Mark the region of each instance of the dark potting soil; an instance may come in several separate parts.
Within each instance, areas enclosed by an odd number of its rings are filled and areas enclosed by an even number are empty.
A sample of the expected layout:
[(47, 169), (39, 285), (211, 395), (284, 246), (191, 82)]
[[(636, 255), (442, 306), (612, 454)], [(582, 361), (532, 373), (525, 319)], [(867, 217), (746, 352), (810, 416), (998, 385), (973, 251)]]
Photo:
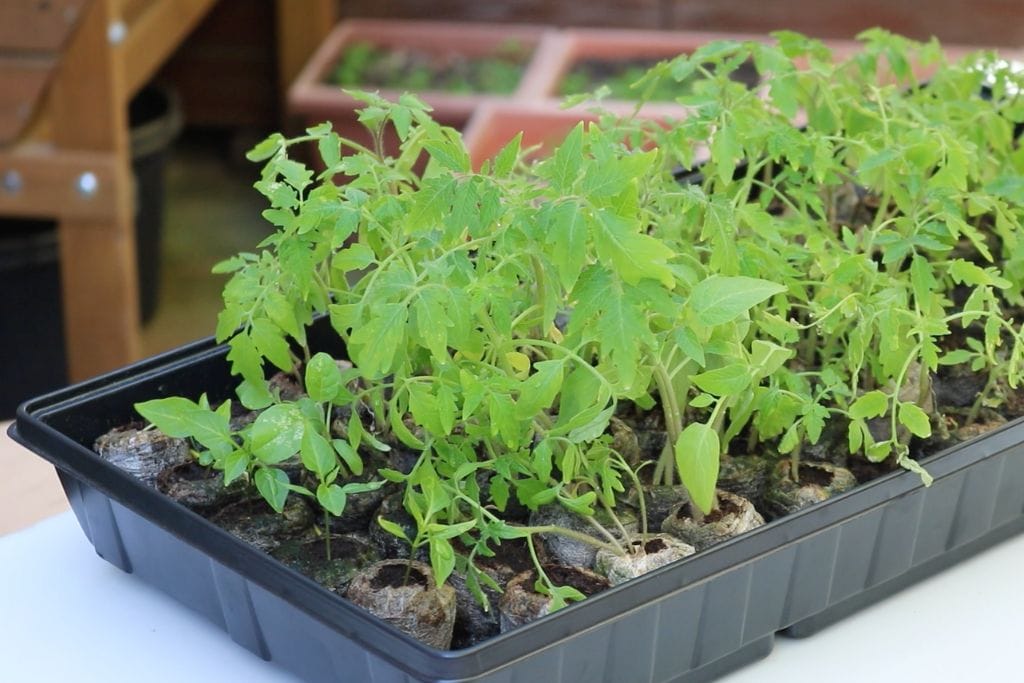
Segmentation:
[[(704, 524), (711, 524), (719, 521), (730, 514), (735, 515), (739, 514), (742, 510), (732, 499), (719, 496), (717, 505), (711, 512), (704, 516)], [(692, 517), (693, 514), (692, 505), (686, 506), (686, 512)]]
[(376, 591), (387, 587), (396, 588), (411, 584), (416, 584), (426, 589), (428, 582), (427, 577), (414, 567), (410, 568), (405, 565), (385, 565), (380, 568), (371, 581), (371, 585)]
[(595, 595), (609, 587), (606, 581), (602, 581), (601, 577), (597, 577), (581, 572), (574, 568), (556, 564), (544, 566), (545, 572), (554, 584), (571, 586), (587, 596)]
[[(659, 412), (649, 413), (627, 404), (617, 411), (616, 439), (635, 443), (624, 430), (633, 430), (638, 438), (641, 461), (656, 459), (660, 448), (644, 448), (644, 444), (664, 444), (663, 419)], [(290, 496), (288, 512), (298, 524), (284, 530), (278, 525), (268, 525), (264, 540), (253, 539), (250, 533), (238, 533), (243, 539), (268, 552), (291, 541), (284, 540), (284, 534), (289, 534), (296, 546), (312, 535), (310, 525), (320, 525), (323, 515), (301, 496)], [(1005, 419), (986, 409), (982, 413), (982, 420), (965, 427), (967, 410), (961, 407), (951, 409), (945, 418), (950, 427), (948, 440), (915, 441), (910, 445), (917, 458), (1002, 425)], [(533, 564), (526, 541), (514, 538), (494, 547), (496, 554), (494, 558), (477, 558), (479, 567), (489, 573), (503, 588), (512, 576), (532, 570)], [(859, 454), (849, 455), (845, 440), (845, 426), (839, 425), (822, 438), (830, 442), (819, 449), (846, 454), (841, 458), (861, 483), (897, 468), (889, 461), (872, 464)], [(234, 531), (238, 523), (235, 515), (257, 518), (259, 527), (277, 517), (250, 485), (243, 496), (249, 502), (235, 503), (232, 521), (224, 520), (222, 508), (199, 512)], [(574, 568), (549, 563), (542, 557), (546, 572), (556, 585), (572, 585), (586, 595), (592, 595), (608, 587), (602, 582), (583, 580), (583, 586), (576, 583), (579, 572)], [(407, 582), (424, 587), (431, 581), (417, 570), (406, 576), (406, 563), (384, 568), (374, 580), (374, 587), (400, 586)], [(963, 391), (978, 384), (977, 377), (969, 373), (935, 377), (934, 382), (937, 396), (952, 390), (949, 385)], [(191, 462), (178, 466), (177, 476), (198, 481), (222, 479), (222, 475)], [(816, 467), (802, 466), (801, 483), (828, 487), (832, 482), (832, 475)], [(706, 523), (714, 523), (742, 511), (732, 500), (721, 496), (719, 506), (704, 518)], [(307, 567), (327, 562), (325, 543), (315, 542), (305, 550), (303, 560)], [(1008, 419), (1015, 408), (1024, 408), (1024, 393), (1000, 387)], [(659, 539), (650, 539), (643, 547), (651, 555), (665, 549), (665, 544)], [(400, 497), (391, 497), (392, 512), (401, 516), (404, 512)], [(332, 558), (346, 554), (344, 545), (339, 543), (332, 546)], [(378, 510), (370, 517), (369, 528), (379, 530), (377, 520)], [(760, 447), (764, 456), (773, 462), (779, 455)], [(379, 462), (366, 473), (371, 476), (377, 465), (386, 466), (382, 458), (375, 458)], [(465, 553), (465, 549), (454, 539), (457, 552)], [(363, 460), (371, 463), (375, 460), (367, 451)], [(641, 473), (648, 476), (653, 467), (643, 467)], [(741, 433), (734, 444), (747, 443)], [(301, 570), (316, 579), (316, 570)], [(537, 551), (542, 552), (545, 544), (536, 543)], [(408, 543), (400, 543), (404, 548), (408, 555)], [(939, 406), (949, 405), (943, 401), (936, 401)]]
[(802, 485), (816, 485), (825, 488), (831, 485), (834, 478), (832, 473), (818, 467), (808, 466), (802, 466), (799, 470), (799, 483)]

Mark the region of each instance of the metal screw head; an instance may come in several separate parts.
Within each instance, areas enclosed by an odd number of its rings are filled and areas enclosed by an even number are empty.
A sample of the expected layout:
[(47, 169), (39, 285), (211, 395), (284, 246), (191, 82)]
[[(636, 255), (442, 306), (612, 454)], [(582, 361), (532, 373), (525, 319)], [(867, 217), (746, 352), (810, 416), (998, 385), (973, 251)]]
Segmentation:
[(13, 170), (7, 170), (0, 177), (0, 185), (7, 194), (18, 194), (21, 190), (23, 186), (23, 179), (19, 171)]
[(75, 181), (75, 188), (79, 195), (87, 199), (94, 197), (97, 193), (99, 189), (99, 178), (92, 172), (85, 172), (78, 176)]

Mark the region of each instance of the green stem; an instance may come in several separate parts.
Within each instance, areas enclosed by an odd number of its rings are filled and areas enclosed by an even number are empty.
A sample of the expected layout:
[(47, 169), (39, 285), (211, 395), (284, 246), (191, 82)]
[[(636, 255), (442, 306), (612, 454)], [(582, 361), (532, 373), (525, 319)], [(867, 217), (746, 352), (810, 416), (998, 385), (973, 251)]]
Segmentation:
[(666, 422), (667, 440), (666, 446), (661, 453), (655, 472), (655, 484), (660, 473), (664, 485), (672, 485), (674, 477), (674, 446), (677, 442), (682, 432), (683, 417), (676, 397), (672, 389), (672, 384), (667, 370), (659, 361), (653, 364), (654, 376)]

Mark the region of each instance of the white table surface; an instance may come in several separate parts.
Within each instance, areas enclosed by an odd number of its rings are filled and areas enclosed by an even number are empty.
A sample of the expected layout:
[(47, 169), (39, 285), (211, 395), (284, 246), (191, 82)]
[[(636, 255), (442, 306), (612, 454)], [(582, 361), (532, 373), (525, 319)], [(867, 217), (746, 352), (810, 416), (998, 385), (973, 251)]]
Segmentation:
[[(227, 635), (169, 598), (97, 557), (70, 513), (64, 513), (0, 540), (0, 682), (13, 683), (72, 681), (79, 683), (160, 682), (294, 683), (296, 678), (234, 644)], [(1022, 534), (805, 640), (777, 639), (773, 654), (720, 680), (724, 683), (821, 683), (846, 680), (859, 683), (977, 681), (1024, 681), (1021, 657), (1024, 611), (1024, 538)]]

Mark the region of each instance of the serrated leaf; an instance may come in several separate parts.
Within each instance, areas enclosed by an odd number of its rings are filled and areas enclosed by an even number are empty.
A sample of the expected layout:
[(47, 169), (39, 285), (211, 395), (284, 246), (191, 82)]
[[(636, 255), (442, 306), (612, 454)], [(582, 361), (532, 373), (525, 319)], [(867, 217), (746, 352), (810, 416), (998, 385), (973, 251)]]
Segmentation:
[(614, 407), (610, 406), (600, 411), (593, 419), (586, 423), (575, 428), (570, 431), (567, 438), (573, 443), (581, 443), (594, 440), (599, 436), (604, 433), (614, 412)]
[(253, 321), (250, 332), (253, 343), (260, 354), (271, 362), (279, 369), (285, 372), (291, 371), (293, 367), (293, 359), (287, 342), (281, 329), (269, 320), (260, 318)]
[(549, 206), (542, 215), (546, 229), (546, 243), (550, 248), (548, 256), (557, 270), (560, 282), (566, 290), (571, 290), (583, 269), (587, 259), (586, 245), (589, 229), (585, 214), (585, 209), (576, 201), (566, 201)]
[(399, 303), (387, 303), (376, 306), (370, 320), (353, 330), (349, 345), (354, 360), (366, 377), (372, 379), (381, 377), (391, 371), (398, 348), (404, 338), (408, 312), (406, 306)]
[(580, 122), (570, 132), (545, 163), (543, 169), (544, 175), (551, 181), (553, 189), (567, 195), (571, 194), (570, 190), (579, 174), (582, 156), (584, 123)]
[(725, 124), (719, 126), (712, 139), (710, 148), (711, 156), (717, 170), (717, 174), (722, 183), (727, 183), (731, 181), (735, 172), (736, 165), (742, 155), (742, 149), (737, 134), (735, 126), (731, 124)]
[(192, 438), (209, 450), (217, 457), (224, 457), (236, 448), (232, 439), (228, 415), (212, 411), (182, 397), (169, 397), (135, 404), (136, 411), (168, 436), (178, 438)]
[(939, 362), (940, 365), (956, 365), (968, 362), (977, 355), (965, 349), (956, 349), (946, 353), (940, 357)]
[(794, 351), (765, 340), (754, 340), (751, 345), (750, 364), (755, 370), (757, 376), (762, 377), (770, 376), (783, 366), (791, 358), (795, 355)]
[(688, 304), (690, 309), (703, 325), (714, 326), (729, 322), (745, 314), (754, 306), (777, 294), (787, 291), (785, 286), (765, 280), (741, 276), (729, 277), (716, 275), (699, 282), (692, 291)]
[(900, 423), (905, 426), (916, 436), (922, 438), (926, 438), (930, 436), (932, 432), (929, 418), (926, 412), (914, 403), (900, 403), (897, 414), (897, 418)]
[(355, 243), (348, 247), (337, 252), (331, 260), (331, 268), (347, 273), (364, 269), (376, 261), (376, 257), (372, 249), (367, 245), (360, 243)]
[(441, 586), (451, 574), (455, 567), (455, 553), (450, 542), (446, 539), (431, 536), (429, 541), (431, 566), (437, 586)]
[(533, 365), (534, 373), (521, 384), (519, 396), (516, 402), (516, 414), (519, 419), (531, 419), (540, 412), (550, 407), (562, 386), (564, 361), (541, 361)]
[(639, 226), (617, 214), (607, 210), (600, 210), (595, 213), (596, 220), (591, 234), (599, 257), (604, 264), (611, 266), (615, 273), (626, 283), (634, 285), (646, 278), (658, 279), (666, 288), (672, 288), (675, 282), (672, 270), (666, 264), (675, 254), (665, 241), (640, 233)]
[(718, 433), (705, 423), (691, 423), (681, 433), (674, 446), (675, 459), (679, 474), (690, 495), (693, 502), (706, 514), (710, 513), (713, 507), (720, 463), (720, 446)]
[(252, 340), (248, 334), (241, 332), (230, 339), (229, 344), (230, 348), (226, 359), (232, 363), (232, 374), (240, 375), (255, 387), (262, 385), (265, 378), (260, 354)]
[(445, 436), (444, 427), (440, 418), (437, 402), (429, 387), (425, 384), (420, 382), (412, 382), (407, 385), (409, 396), (409, 408), (414, 420), (430, 433), (436, 436)]
[(875, 417), (879, 417), (885, 414), (889, 406), (889, 396), (881, 391), (875, 390), (866, 393), (856, 399), (850, 407), (849, 412), (850, 417), (856, 419), (866, 419)]
[(506, 177), (511, 173), (518, 158), (520, 152), (523, 133), (519, 132), (508, 142), (494, 158), (493, 172), (496, 177)]
[(500, 511), (505, 512), (510, 493), (510, 489), (507, 480), (499, 476), (495, 476), (490, 479), (489, 489), (491, 498), (496, 508)]
[(449, 320), (444, 307), (437, 295), (437, 290), (432, 289), (421, 292), (414, 302), (413, 307), (415, 315), (417, 335), (422, 342), (431, 352), (436, 360), (444, 362), (448, 357), (448, 338)]
[(410, 208), (407, 215), (407, 222), (410, 229), (415, 232), (421, 232), (435, 229), (439, 227), (450, 210), (454, 195), (458, 182), (454, 176), (448, 175), (435, 176), (424, 181), (419, 191), (413, 196)]

